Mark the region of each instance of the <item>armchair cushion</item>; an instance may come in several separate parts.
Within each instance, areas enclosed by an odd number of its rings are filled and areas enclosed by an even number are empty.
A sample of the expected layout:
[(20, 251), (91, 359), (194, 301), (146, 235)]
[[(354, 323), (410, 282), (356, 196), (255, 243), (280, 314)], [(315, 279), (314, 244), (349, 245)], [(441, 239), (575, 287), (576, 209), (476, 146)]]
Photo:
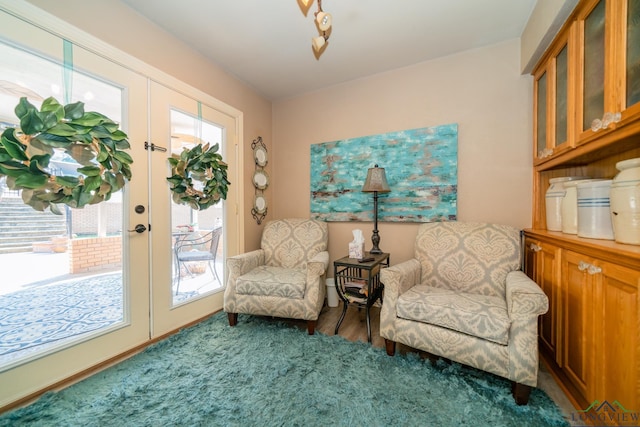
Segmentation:
[(256, 268), (238, 278), (236, 283), (237, 293), (243, 295), (266, 296), (273, 296), (292, 299), (300, 299), (304, 298), (307, 277), (305, 270), (291, 269), (287, 269), (279, 267), (263, 266), (256, 267)]
[(421, 285), (413, 287), (398, 298), (397, 307), (397, 314), (399, 318), (435, 325), (484, 339), (504, 345), (508, 345), (509, 328), (511, 323), (507, 311), (506, 303), (503, 298), (467, 293)]

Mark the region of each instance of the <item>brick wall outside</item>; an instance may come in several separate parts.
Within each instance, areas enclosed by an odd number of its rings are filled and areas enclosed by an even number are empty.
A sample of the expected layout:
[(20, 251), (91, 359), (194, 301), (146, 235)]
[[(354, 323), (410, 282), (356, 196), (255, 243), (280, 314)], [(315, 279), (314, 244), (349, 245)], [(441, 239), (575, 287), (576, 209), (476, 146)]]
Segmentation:
[(70, 254), (69, 258), (70, 262), (70, 273), (74, 274), (78, 273), (103, 271), (118, 269), (122, 267), (122, 240), (119, 235), (114, 237), (93, 238), (81, 239), (73, 239), (69, 241)]
[(122, 203), (109, 201), (96, 205), (88, 205), (80, 209), (71, 209), (72, 234), (97, 234), (97, 226), (98, 210), (103, 208), (103, 213), (107, 219), (107, 234), (112, 234), (119, 233), (122, 229)]

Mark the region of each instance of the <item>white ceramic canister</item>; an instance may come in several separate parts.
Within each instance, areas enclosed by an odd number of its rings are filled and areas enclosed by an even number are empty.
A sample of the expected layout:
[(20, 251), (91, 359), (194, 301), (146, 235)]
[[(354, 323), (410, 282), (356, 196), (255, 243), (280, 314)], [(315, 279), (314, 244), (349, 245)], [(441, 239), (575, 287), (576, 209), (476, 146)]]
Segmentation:
[(568, 234), (577, 234), (578, 219), (577, 218), (577, 185), (580, 183), (594, 181), (594, 179), (584, 179), (578, 180), (568, 181), (564, 183), (565, 195), (562, 200), (561, 213), (562, 211), (562, 232)]
[(570, 176), (566, 177), (558, 177), (549, 179), (550, 184), (545, 194), (546, 224), (547, 231), (562, 231), (562, 199), (564, 198), (565, 192), (564, 183), (570, 181), (581, 179), (587, 179), (587, 177), (581, 177)]
[(610, 191), (613, 180), (598, 180), (579, 183), (576, 187), (577, 189), (577, 215), (578, 225), (577, 234), (579, 237), (599, 239), (614, 240), (614, 235), (611, 218), (610, 203)]
[(622, 243), (640, 245), (640, 158), (635, 158), (616, 163), (616, 168), (620, 171), (613, 180), (610, 196), (611, 200), (611, 215), (615, 241)]

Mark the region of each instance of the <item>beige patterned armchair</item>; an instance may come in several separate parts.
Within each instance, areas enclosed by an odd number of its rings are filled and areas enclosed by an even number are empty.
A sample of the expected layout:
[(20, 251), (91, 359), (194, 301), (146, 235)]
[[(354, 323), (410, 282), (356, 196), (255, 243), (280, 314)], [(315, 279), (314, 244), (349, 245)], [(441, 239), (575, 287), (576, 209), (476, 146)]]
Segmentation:
[(228, 316), (229, 324), (235, 327), (239, 313), (307, 320), (308, 335), (314, 335), (316, 322), (323, 305), (326, 291), (325, 276), (329, 261), (328, 247), (328, 228), (325, 222), (308, 219), (282, 219), (268, 222), (262, 232), (261, 249), (227, 258), (228, 278), (224, 298), (224, 309)]
[(381, 280), (384, 284), (384, 302), (381, 309), (380, 334), (385, 340), (387, 353), (394, 356), (396, 342), (504, 377), (513, 381), (513, 394), (517, 404), (526, 404), (532, 387), (536, 387), (538, 370), (538, 316), (548, 311), (548, 300), (543, 291), (520, 270), (521, 249), (519, 231), (512, 227), (483, 223), (442, 222), (422, 224), (415, 239), (415, 258), (381, 271)]

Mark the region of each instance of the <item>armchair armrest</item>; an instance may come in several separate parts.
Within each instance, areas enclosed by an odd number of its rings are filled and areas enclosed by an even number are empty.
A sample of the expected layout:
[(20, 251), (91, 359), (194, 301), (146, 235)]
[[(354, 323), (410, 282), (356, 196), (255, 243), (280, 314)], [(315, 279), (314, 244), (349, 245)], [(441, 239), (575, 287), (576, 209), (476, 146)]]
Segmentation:
[(417, 259), (411, 259), (396, 265), (386, 268), (380, 269), (380, 280), (384, 285), (385, 299), (390, 297), (395, 300), (398, 296), (419, 283), (421, 272), (421, 266)]
[(315, 255), (312, 259), (307, 262), (307, 282), (309, 283), (313, 278), (322, 276), (326, 273), (329, 263), (329, 251), (322, 251)]
[(506, 281), (506, 297), (507, 307), (510, 319), (535, 317), (544, 314), (548, 311), (548, 299), (540, 287), (532, 280), (521, 271), (512, 271), (507, 274)]
[(242, 275), (247, 273), (258, 266), (263, 265), (265, 261), (264, 249), (259, 249), (227, 258), (227, 267), (229, 271), (228, 278), (234, 277), (234, 279)]
[(412, 259), (390, 267), (380, 269), (380, 279), (384, 286), (384, 294), (382, 307), (380, 313), (380, 335), (384, 338), (392, 341), (396, 341), (396, 328), (395, 323), (397, 315), (397, 302), (400, 295), (415, 285), (419, 284), (421, 276), (421, 265), (417, 259)]

